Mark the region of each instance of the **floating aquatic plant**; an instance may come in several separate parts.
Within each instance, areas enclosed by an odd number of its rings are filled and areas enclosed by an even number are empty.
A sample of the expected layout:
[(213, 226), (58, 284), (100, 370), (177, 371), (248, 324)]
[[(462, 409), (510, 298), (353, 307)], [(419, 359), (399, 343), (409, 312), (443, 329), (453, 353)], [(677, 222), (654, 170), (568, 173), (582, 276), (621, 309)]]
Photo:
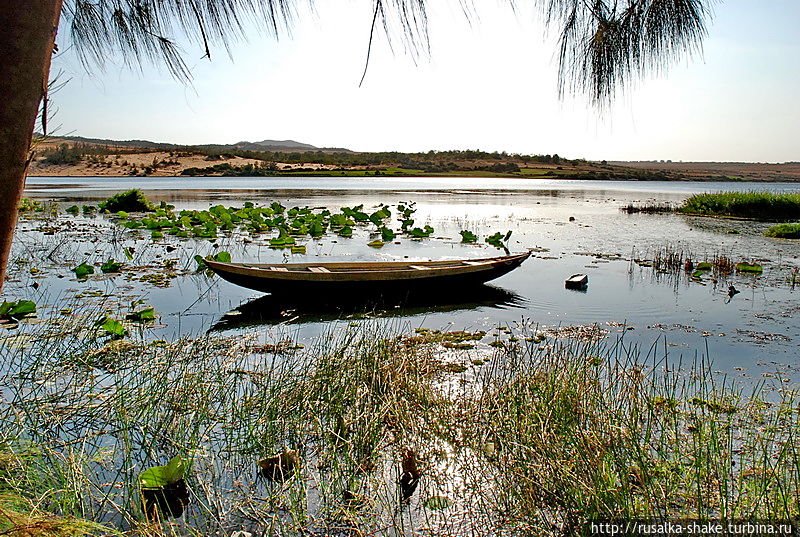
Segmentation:
[(95, 273), (95, 270), (93, 266), (86, 263), (82, 263), (72, 269), (78, 279), (85, 279), (90, 275)]
[(18, 320), (30, 315), (36, 314), (36, 305), (33, 301), (27, 300), (18, 300), (16, 301), (3, 301), (0, 305), (0, 319), (13, 319)]
[(463, 230), (459, 232), (462, 238), (461, 243), (473, 243), (477, 242), (478, 238), (475, 234), (467, 230)]
[(510, 230), (504, 235), (499, 232), (497, 232), (492, 235), (487, 237), (484, 241), (497, 248), (508, 250), (506, 245), (512, 234)]

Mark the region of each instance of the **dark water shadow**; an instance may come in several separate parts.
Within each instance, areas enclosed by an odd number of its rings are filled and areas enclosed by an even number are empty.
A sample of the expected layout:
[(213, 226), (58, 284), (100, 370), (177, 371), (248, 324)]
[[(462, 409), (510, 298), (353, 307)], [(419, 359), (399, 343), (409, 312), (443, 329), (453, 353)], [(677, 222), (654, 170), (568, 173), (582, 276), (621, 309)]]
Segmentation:
[(454, 290), (445, 290), (434, 293), (430, 292), (418, 293), (410, 292), (378, 296), (334, 296), (292, 297), (268, 295), (252, 300), (225, 314), (209, 331), (220, 331), (265, 325), (309, 323), (351, 319), (404, 317), (428, 314), (465, 311), (485, 307), (503, 309), (524, 307), (527, 301), (516, 293), (490, 285), (478, 285)]

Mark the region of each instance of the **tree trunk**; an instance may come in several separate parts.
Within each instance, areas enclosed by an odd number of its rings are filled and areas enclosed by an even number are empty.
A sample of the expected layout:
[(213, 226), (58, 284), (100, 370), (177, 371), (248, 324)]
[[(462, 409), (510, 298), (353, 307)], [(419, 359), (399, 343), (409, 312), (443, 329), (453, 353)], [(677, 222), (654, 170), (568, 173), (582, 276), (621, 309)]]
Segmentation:
[(0, 290), (5, 280), (7, 267), (29, 160), (31, 139), (41, 99), (45, 94), (61, 8), (62, 0), (30, 0), (23, 2), (16, 0), (0, 0), (0, 87)]

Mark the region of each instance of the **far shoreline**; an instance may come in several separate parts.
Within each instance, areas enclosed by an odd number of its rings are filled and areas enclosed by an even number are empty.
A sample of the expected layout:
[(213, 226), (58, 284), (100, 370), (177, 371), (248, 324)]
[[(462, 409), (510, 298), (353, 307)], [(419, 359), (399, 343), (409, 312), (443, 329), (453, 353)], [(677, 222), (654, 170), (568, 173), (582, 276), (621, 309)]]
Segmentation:
[(188, 182), (194, 179), (235, 179), (302, 178), (357, 179), (394, 179), (398, 178), (437, 179), (445, 178), (458, 179), (513, 179), (523, 181), (579, 181), (638, 182), (647, 183), (651, 182), (702, 183), (785, 183), (789, 184), (800, 183), (800, 177), (768, 178), (739, 178), (735, 179), (718, 177), (662, 177), (651, 179), (634, 178), (622, 176), (598, 177), (585, 174), (579, 177), (573, 176), (532, 176), (505, 174), (434, 174), (391, 174), (387, 173), (373, 174), (343, 174), (306, 172), (278, 173), (269, 175), (193, 175), (167, 174), (133, 175), (120, 174), (116, 175), (76, 174), (29, 174), (26, 179), (48, 179), (53, 178), (76, 179), (183, 179)]

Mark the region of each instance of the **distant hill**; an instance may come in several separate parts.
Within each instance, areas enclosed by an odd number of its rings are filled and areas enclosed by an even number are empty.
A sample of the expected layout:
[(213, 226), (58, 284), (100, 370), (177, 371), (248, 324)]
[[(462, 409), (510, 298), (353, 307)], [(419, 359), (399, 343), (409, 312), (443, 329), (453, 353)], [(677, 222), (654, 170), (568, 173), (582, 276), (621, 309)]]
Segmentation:
[(298, 142), (291, 140), (285, 140), (281, 141), (275, 140), (264, 140), (256, 142), (252, 142), (244, 141), (238, 142), (233, 146), (241, 149), (254, 151), (263, 150), (277, 151), (286, 150), (305, 150), (310, 151), (319, 150), (320, 148), (312, 145)]
[(146, 140), (116, 140), (92, 138), (77, 136), (60, 136), (50, 140), (55, 141), (66, 141), (94, 145), (100, 145), (112, 147), (146, 149), (152, 149), (166, 151), (171, 151), (196, 147), (218, 149), (216, 150), (237, 149), (248, 151), (308, 151), (351, 152), (344, 148), (322, 148), (292, 140), (264, 140), (255, 142), (241, 141), (234, 144), (198, 144), (188, 145), (154, 142)]

